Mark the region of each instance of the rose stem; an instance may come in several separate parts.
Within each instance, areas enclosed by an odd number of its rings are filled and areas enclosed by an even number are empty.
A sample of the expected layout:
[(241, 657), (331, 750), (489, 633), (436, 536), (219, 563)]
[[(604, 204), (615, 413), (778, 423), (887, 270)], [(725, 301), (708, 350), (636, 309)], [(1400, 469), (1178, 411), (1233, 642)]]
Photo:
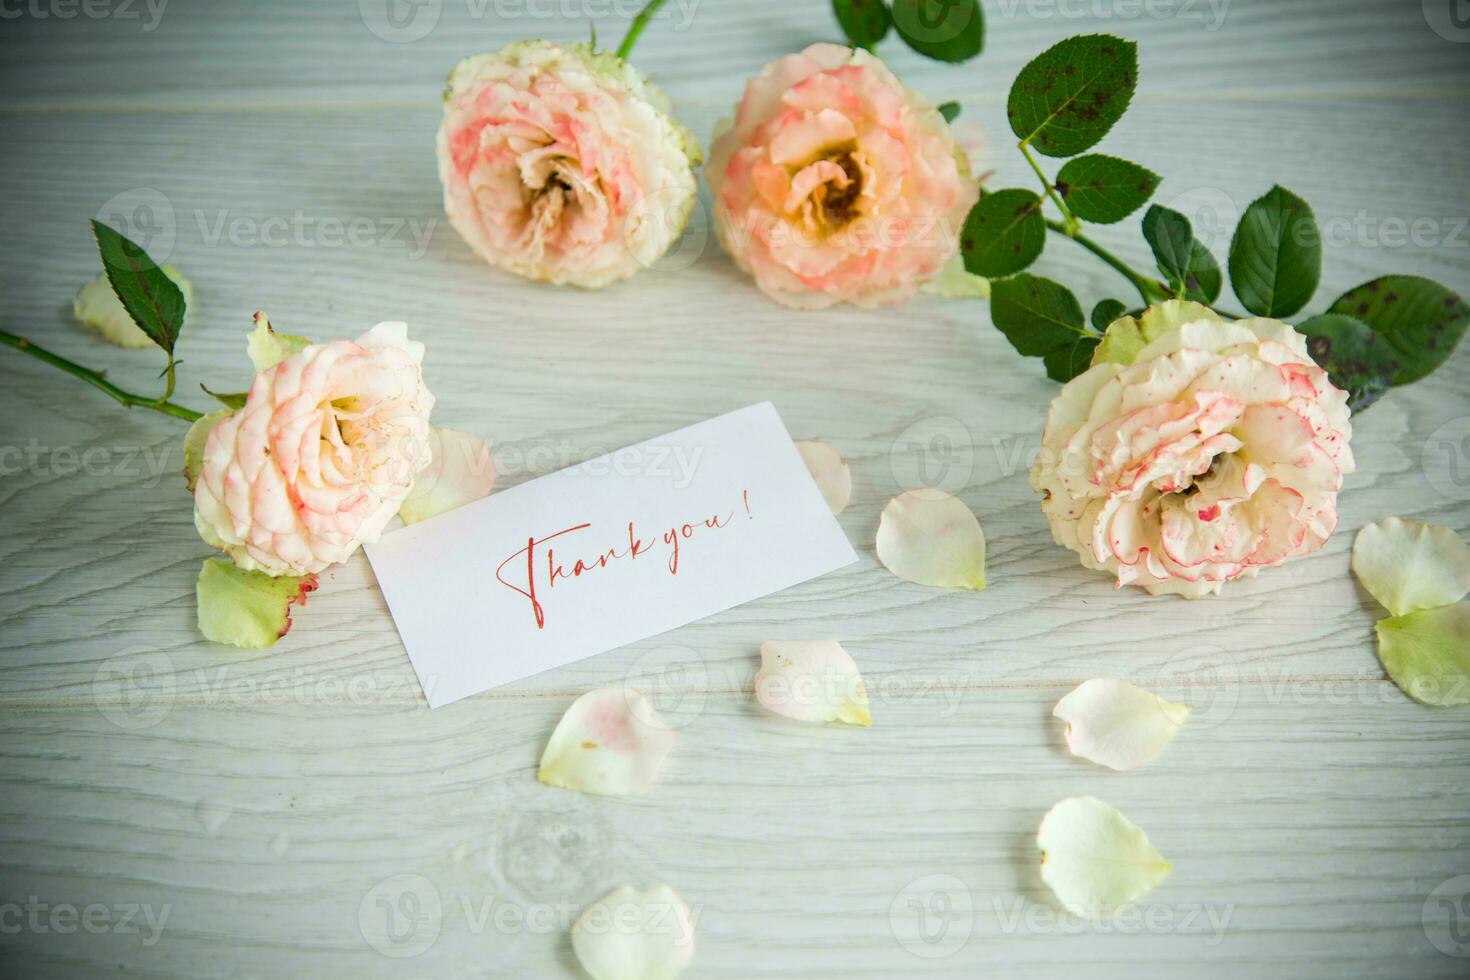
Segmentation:
[(628, 30), (616, 51), (616, 57), (626, 60), (643, 29), (662, 5), (665, 0), (650, 0), (634, 18), (630, 25)]
[(190, 422), (200, 419), (201, 414), (186, 407), (175, 404), (167, 400), (167, 394), (162, 398), (149, 398), (124, 391), (106, 380), (103, 372), (88, 369), (36, 345), (22, 337), (0, 330), (0, 343), (28, 354), (84, 381), (101, 390), (126, 407), (146, 408)]

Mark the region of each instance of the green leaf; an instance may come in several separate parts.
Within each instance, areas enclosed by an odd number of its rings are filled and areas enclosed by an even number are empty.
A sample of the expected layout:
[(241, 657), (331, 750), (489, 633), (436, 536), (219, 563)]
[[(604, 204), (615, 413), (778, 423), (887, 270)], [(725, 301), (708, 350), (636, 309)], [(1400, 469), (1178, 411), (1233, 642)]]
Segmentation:
[(961, 251), (966, 271), (992, 279), (1007, 276), (1025, 269), (1041, 254), (1046, 236), (1046, 228), (1039, 197), (1033, 192), (1022, 189), (1007, 189), (984, 195), (971, 210), (961, 231)]
[(1400, 385), (1419, 380), (1438, 368), (1452, 353), (1470, 323), (1470, 309), (1459, 295), (1431, 280), (1413, 276), (1386, 276), (1363, 284), (1346, 293), (1332, 304), (1329, 312), (1346, 314), (1361, 320), (1386, 339), (1397, 353), (1401, 366), (1392, 383)]
[(1064, 383), (1089, 369), (1092, 363), (1093, 354), (1100, 342), (1100, 338), (1093, 336), (1078, 337), (1072, 344), (1044, 356), (1043, 361), (1049, 378)]
[(1192, 228), (1187, 218), (1178, 212), (1153, 204), (1145, 214), (1142, 224), (1143, 235), (1151, 247), (1159, 269), (1170, 285), (1178, 292), (1182, 291), (1194, 257)]
[(1123, 316), (1127, 308), (1124, 303), (1115, 299), (1104, 299), (1097, 304), (1091, 312), (1090, 321), (1093, 327), (1101, 333), (1106, 331), (1109, 325)]
[(941, 104), (936, 108), (947, 123), (951, 123), (960, 115), (961, 107), (959, 103), (954, 101), (950, 101)]
[(185, 316), (186, 302), (178, 285), (150, 259), (142, 248), (112, 228), (94, 219), (91, 224), (108, 280), (128, 314), (142, 331), (171, 357)]
[(1319, 282), (1322, 258), (1320, 233), (1311, 208), (1300, 198), (1278, 185), (1246, 209), (1233, 236), (1229, 253), (1229, 268), (1234, 292), (1249, 312), (1262, 316), (1284, 318), (1297, 313), (1309, 302)]
[(1044, 356), (1073, 346), (1081, 336), (1085, 336), (1083, 314), (1075, 296), (1062, 285), (1047, 279), (1025, 274), (995, 281), (992, 285), (991, 311), (995, 324), (1019, 353), (1028, 356)]
[(1091, 154), (1070, 159), (1058, 172), (1055, 187), (1075, 216), (1086, 221), (1101, 224), (1115, 223), (1137, 210), (1152, 196), (1160, 181), (1160, 176), (1141, 166), (1122, 159), (1102, 154)]
[(1410, 697), (1425, 704), (1444, 706), (1470, 703), (1470, 602), (1462, 601), (1457, 603), (1380, 620), (1375, 626), (1379, 644), (1379, 657), (1391, 679)]
[(1349, 395), (1348, 405), (1355, 412), (1366, 408), (1387, 391), (1400, 368), (1399, 356), (1387, 339), (1356, 318), (1338, 313), (1326, 313), (1306, 320), (1296, 328), (1307, 337), (1308, 351), (1319, 366), (1328, 371), (1331, 382)]
[(833, 0), (832, 4), (836, 18), (851, 46), (869, 50), (886, 36), (891, 25), (891, 18), (885, 0)]
[(1192, 239), (1190, 259), (1185, 278), (1185, 298), (1206, 304), (1212, 304), (1219, 296), (1223, 287), (1223, 279), (1219, 264), (1207, 247), (1197, 239)]
[(1065, 39), (1035, 58), (1022, 69), (1009, 92), (1008, 117), (1015, 135), (1047, 156), (1064, 157), (1076, 155), (1100, 141), (1128, 108), (1137, 82), (1137, 44), (1109, 35), (1085, 35)]
[(892, 21), (900, 36), (912, 49), (927, 57), (944, 62), (962, 62), (980, 53), (984, 40), (984, 17), (978, 0), (893, 0)]
[(262, 572), (241, 569), (227, 560), (212, 558), (204, 561), (196, 586), (199, 626), (206, 638), (212, 641), (251, 649), (271, 646), (291, 628), (290, 605), (305, 605), (307, 595), (317, 588), (317, 577), (270, 576)]
[(244, 407), (248, 398), (248, 392), (224, 393), (215, 392), (201, 383), (200, 387), (205, 393), (232, 411)]
[(205, 443), (209, 433), (217, 423), (234, 414), (229, 408), (207, 413), (193, 423), (183, 439), (184, 473), (188, 490), (192, 493), (202, 466)]

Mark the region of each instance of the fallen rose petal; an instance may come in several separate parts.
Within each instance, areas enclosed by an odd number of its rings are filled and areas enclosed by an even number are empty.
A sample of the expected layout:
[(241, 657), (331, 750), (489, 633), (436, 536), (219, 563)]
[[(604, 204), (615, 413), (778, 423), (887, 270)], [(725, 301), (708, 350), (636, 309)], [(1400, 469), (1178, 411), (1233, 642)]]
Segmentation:
[(1191, 711), (1187, 706), (1169, 702), (1126, 682), (1111, 678), (1087, 680), (1061, 699), (1054, 708), (1053, 715), (1067, 722), (1066, 737), (1070, 752), (1088, 760), (1121, 771), (1133, 769), (1153, 759), (1179, 730)]
[(495, 473), (488, 445), (480, 437), (450, 429), (431, 428), (429, 435), (431, 458), (429, 466), (417, 476), (399, 511), (399, 516), (406, 526), (435, 516), (487, 496), (493, 485)]
[(946, 298), (973, 298), (988, 299), (991, 294), (991, 284), (989, 279), (972, 273), (965, 269), (962, 255), (956, 255), (945, 264), (935, 278), (924, 284), (921, 288), (923, 292)]
[(202, 633), (211, 641), (251, 649), (269, 647), (290, 630), (292, 623), (289, 609), (292, 604), (305, 605), (308, 594), (317, 588), (317, 576), (270, 576), (262, 572), (242, 569), (225, 560), (212, 558), (204, 561), (196, 586), (198, 622)]
[(694, 952), (694, 926), (689, 908), (673, 890), (665, 885), (658, 885), (642, 891), (623, 885), (587, 907), (570, 929), (572, 945), (579, 962), (593, 980), (672, 980), (690, 963)]
[[(73, 308), (74, 315), (79, 322), (98, 331), (104, 340), (124, 348), (139, 349), (154, 346), (155, 342), (134, 322), (114, 290), (105, 272), (85, 284), (74, 299)], [(173, 267), (164, 265), (161, 269), (179, 288), (184, 297), (186, 310), (192, 303), (192, 287), (188, 280)]]
[(193, 423), (183, 439), (184, 473), (188, 490), (193, 493), (203, 461), (205, 442), (214, 425), (233, 414), (231, 409), (222, 409), (207, 413)]
[(798, 721), (820, 723), (838, 722), (866, 726), (871, 724), (867, 693), (859, 671), (851, 657), (836, 641), (767, 641), (760, 649), (762, 665), (755, 678), (756, 695), (759, 703), (772, 712)]
[(641, 693), (630, 688), (610, 687), (589, 692), (577, 699), (560, 720), (541, 757), (538, 779), (548, 785), (598, 795), (624, 795), (645, 791), (653, 784), (659, 769), (675, 741), (675, 735)]
[(310, 340), (297, 335), (279, 334), (272, 329), (265, 313), (257, 311), (253, 316), (254, 328), (247, 336), (247, 351), (256, 372), (261, 372), (276, 365), (290, 356), (310, 345)]
[(901, 579), (926, 586), (980, 590), (986, 587), (985, 569), (986, 545), (984, 534), (976, 517), (962, 501), (940, 490), (924, 489), (904, 492), (892, 499), (882, 512), (876, 542), (877, 557), (888, 570)]
[(796, 441), (795, 445), (833, 515), (840, 514), (848, 505), (851, 495), (851, 473), (848, 466), (837, 452), (825, 444), (817, 441)]
[(1169, 874), (1173, 867), (1151, 846), (1145, 833), (1112, 807), (1092, 797), (1075, 797), (1062, 800), (1045, 815), (1038, 830), (1037, 841), (1041, 851), (1041, 876), (1067, 910), (1080, 917), (1096, 919), (1152, 890)]
[(1470, 593), (1470, 546), (1451, 529), (1393, 517), (1363, 527), (1353, 545), (1352, 569), (1361, 584), (1395, 616), (1456, 603)]
[(1464, 601), (1380, 620), (1375, 626), (1379, 644), (1379, 657), (1389, 675), (1398, 687), (1415, 700), (1431, 705), (1446, 706), (1470, 703), (1470, 602)]

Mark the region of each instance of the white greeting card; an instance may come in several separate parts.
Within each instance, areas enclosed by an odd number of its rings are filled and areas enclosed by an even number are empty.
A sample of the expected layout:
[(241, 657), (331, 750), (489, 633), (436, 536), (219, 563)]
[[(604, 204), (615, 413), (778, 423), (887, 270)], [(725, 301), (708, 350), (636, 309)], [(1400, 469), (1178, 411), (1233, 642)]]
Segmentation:
[(816, 487), (773, 405), (767, 402), (724, 415), (505, 490), (430, 520), (389, 533), (365, 549), (431, 708), (481, 691), (669, 630), (848, 565), (857, 557)]

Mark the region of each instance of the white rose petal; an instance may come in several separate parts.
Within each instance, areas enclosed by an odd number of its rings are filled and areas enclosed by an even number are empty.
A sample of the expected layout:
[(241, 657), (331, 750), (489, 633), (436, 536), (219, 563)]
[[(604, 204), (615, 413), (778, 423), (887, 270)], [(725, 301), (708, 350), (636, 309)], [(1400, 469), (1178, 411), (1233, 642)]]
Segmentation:
[(550, 738), (541, 758), (538, 779), (548, 785), (598, 795), (624, 795), (646, 791), (653, 783), (664, 760), (676, 740), (675, 735), (641, 693), (630, 688), (610, 687), (583, 694), (566, 712)]
[(876, 542), (877, 557), (893, 574), (904, 580), (927, 586), (981, 590), (985, 587), (986, 540), (977, 518), (963, 502), (940, 490), (924, 489), (905, 492), (892, 499), (882, 512)]
[(665, 885), (657, 885), (642, 892), (623, 885), (587, 907), (571, 928), (572, 946), (580, 964), (594, 980), (672, 980), (689, 964), (694, 952), (694, 928), (690, 909), (672, 889)]
[(1395, 616), (1456, 603), (1470, 592), (1470, 546), (1452, 529), (1390, 517), (1362, 528), (1355, 540), (1352, 561), (1353, 572), (1364, 587)]
[(755, 679), (757, 699), (767, 710), (799, 721), (819, 723), (839, 722), (865, 726), (871, 725), (867, 693), (858, 669), (850, 655), (835, 641), (767, 641), (760, 649), (762, 665)]
[(1116, 907), (1135, 900), (1156, 887), (1173, 868), (1151, 845), (1145, 833), (1112, 807), (1092, 797), (1075, 797), (1061, 800), (1043, 818), (1036, 838), (1042, 853), (1041, 876), (1067, 910), (1084, 918), (1099, 919)]
[(848, 505), (851, 495), (851, 473), (848, 466), (837, 452), (825, 444), (817, 441), (796, 441), (795, 445), (833, 515), (839, 515)]
[(431, 460), (428, 468), (418, 474), (399, 511), (399, 515), (404, 524), (413, 524), (482, 498), (490, 493), (494, 480), (494, 469), (488, 445), (477, 436), (449, 429), (431, 428), (429, 438)]
[(1053, 715), (1067, 722), (1066, 737), (1069, 749), (1082, 758), (1121, 771), (1133, 769), (1153, 759), (1181, 728), (1190, 712), (1187, 706), (1167, 701), (1124, 681), (1109, 678), (1087, 680), (1061, 699), (1054, 708)]

